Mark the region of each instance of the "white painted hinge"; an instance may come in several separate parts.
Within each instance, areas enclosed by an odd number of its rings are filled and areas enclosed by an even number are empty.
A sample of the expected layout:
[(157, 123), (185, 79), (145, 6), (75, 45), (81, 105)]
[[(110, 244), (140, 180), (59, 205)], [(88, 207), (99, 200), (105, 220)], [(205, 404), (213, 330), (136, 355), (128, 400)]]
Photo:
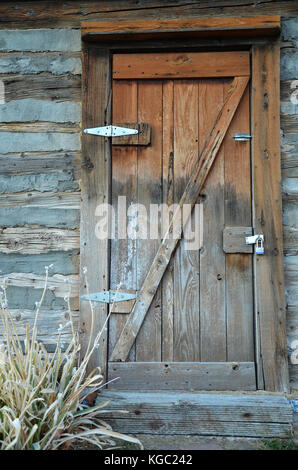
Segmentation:
[(87, 295), (83, 295), (82, 294), (81, 299), (85, 300), (89, 300), (97, 302), (110, 303), (126, 301), (136, 299), (136, 294), (110, 290), (108, 291), (104, 291)]
[(136, 129), (127, 128), (118, 126), (109, 125), (109, 126), (90, 128), (84, 129), (84, 133), (86, 134), (90, 134), (99, 136), (110, 137), (116, 137), (130, 135), (138, 134), (139, 131)]

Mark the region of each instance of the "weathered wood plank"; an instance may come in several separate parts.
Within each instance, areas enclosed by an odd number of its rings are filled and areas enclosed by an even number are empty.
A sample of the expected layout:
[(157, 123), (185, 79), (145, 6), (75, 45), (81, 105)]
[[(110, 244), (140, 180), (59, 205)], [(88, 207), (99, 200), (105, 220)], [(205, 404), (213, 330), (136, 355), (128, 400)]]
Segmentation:
[[(81, 119), (81, 107), (80, 103), (71, 101), (61, 102), (50, 101), (34, 99), (21, 99), (1, 104), (0, 111), (0, 123), (21, 123), (39, 121), (61, 123), (80, 123)], [(1, 125), (1, 132), (3, 128), (3, 125)]]
[(78, 124), (66, 123), (42, 122), (24, 122), (26, 123), (18, 122), (11, 122), (9, 123), (1, 123), (1, 128), (0, 132), (26, 133), (62, 133), (77, 134), (82, 130)]
[[(131, 237), (126, 236), (128, 227), (127, 220), (123, 216), (124, 209), (120, 210), (120, 204), (124, 202), (126, 203), (125, 211), (131, 204), (137, 203), (137, 147), (125, 147), (112, 146), (112, 204), (114, 208), (120, 214), (121, 220), (116, 220), (115, 227), (115, 231), (117, 235), (115, 240), (111, 240), (111, 268), (110, 280), (111, 288), (116, 289), (122, 288), (129, 289), (136, 291), (137, 287), (137, 263), (136, 240)], [(137, 110), (138, 106), (138, 89), (136, 81), (113, 81), (113, 121), (121, 122), (128, 121), (134, 122), (138, 120)], [(121, 332), (127, 316), (119, 314), (112, 315), (109, 322), (109, 349), (112, 350)], [(129, 360), (135, 360), (135, 346), (130, 353)], [(118, 302), (114, 306), (113, 311), (117, 310)], [(122, 195), (122, 200), (117, 198)], [(134, 302), (129, 306), (133, 307)], [(129, 221), (132, 222), (132, 216)]]
[(10, 2), (2, 2), (0, 12), (1, 28), (33, 28), (70, 26), (80, 28), (81, 22), (85, 20), (105, 20), (142, 19), (149, 18), (153, 19), (160, 18), (184, 18), (188, 19), (192, 17), (241, 16), (275, 15), (280, 14), (284, 16), (295, 16), (297, 9), (296, 1), (268, 1), (256, 4), (253, 0), (231, 0), (224, 2), (220, 0), (211, 2), (206, 0), (198, 2), (194, 0), (180, 0), (165, 3), (159, 0), (142, 1), (138, 3), (133, 0), (126, 1), (125, 0), (111, 1), (98, 1), (83, 2), (71, 1), (57, 5), (57, 2), (39, 3), (37, 9), (36, 1), (15, 3), (19, 8), (12, 8)]
[(34, 75), (21, 75), (13, 74), (5, 75), (1, 74), (0, 78), (3, 82), (5, 86), (5, 101), (8, 102), (13, 100), (28, 99), (66, 101), (81, 101), (81, 79), (80, 75), (64, 74), (56, 76), (50, 73), (44, 72)]
[[(174, 204), (174, 143), (173, 139), (174, 133), (174, 81), (163, 81), (163, 130), (162, 181), (163, 203), (170, 207)], [(162, 311), (162, 325), (161, 352), (163, 361), (173, 361), (174, 335), (174, 297), (173, 258), (163, 276), (161, 287)], [(168, 221), (164, 214), (161, 214), (161, 224), (162, 230), (161, 237), (163, 238), (168, 226)]]
[(34, 133), (30, 132), (26, 133), (18, 132), (0, 132), (0, 146), (2, 155), (10, 153), (46, 151), (59, 151), (63, 150), (72, 151), (77, 151), (81, 149), (80, 138), (80, 133)]
[[(184, 204), (189, 203), (193, 207), (198, 197), (212, 165), (215, 159), (227, 129), (233, 117), (240, 100), (249, 80), (243, 77), (235, 77), (225, 101), (204, 148), (199, 156), (191, 177), (187, 185), (179, 204), (179, 208), (175, 212), (168, 230), (170, 234), (175, 226), (177, 217), (180, 218), (180, 209)], [(178, 236), (173, 239), (165, 237), (158, 250), (153, 263), (148, 273), (131, 314), (128, 319), (112, 354), (112, 361), (119, 360), (125, 360), (138, 333), (167, 266), (178, 241)]]
[[(66, 276), (58, 274), (54, 274), (53, 276), (49, 276), (48, 281), (48, 290), (52, 292), (56, 297), (63, 298), (69, 295), (70, 298), (78, 297), (79, 285), (79, 279), (78, 275), (70, 275)], [(43, 289), (45, 285), (45, 276), (33, 274), (34, 273), (11, 273), (4, 275), (0, 274), (0, 285), (2, 285), (5, 280), (7, 286), (22, 287), (29, 287), (35, 289)]]
[(47, 229), (42, 227), (35, 228), (29, 227), (18, 228), (20, 227), (8, 228), (0, 228), (0, 252), (10, 254), (12, 253), (33, 254), (47, 253), (51, 251), (67, 251), (80, 248), (80, 235), (78, 231), (72, 230)]
[(279, 43), (273, 43), (267, 46), (253, 47), (252, 54), (252, 121), (253, 125), (252, 156), (253, 200), (255, 210), (253, 216), (253, 225), (257, 233), (263, 233), (266, 241), (265, 256), (256, 256), (254, 264), (255, 278), (257, 348), (261, 337), (260, 350), (257, 350), (258, 376), (259, 380), (264, 380), (265, 389), (275, 391), (288, 391), (288, 371), (286, 345), (284, 288), (283, 283), (283, 259), (281, 205), (281, 188), (279, 116), (280, 97), (279, 88)]
[(70, 52), (81, 51), (81, 35), (79, 29), (35, 29), (27, 30), (12, 30), (0, 31), (0, 51), (4, 52), (19, 51), (44, 52), (51, 51)]
[[(238, 252), (226, 254), (226, 286), (227, 326), (227, 361), (254, 361), (254, 310), (252, 256)], [(250, 134), (250, 96), (248, 87), (244, 94), (227, 133), (224, 143), (225, 159), (224, 165), (225, 169), (225, 224), (229, 226), (251, 226), (252, 222), (251, 191), (251, 165), (250, 146), (249, 142), (236, 142), (233, 137), (235, 133)], [(245, 236), (241, 237), (245, 246)]]
[(33, 191), (31, 192), (26, 192), (7, 194), (0, 194), (0, 209), (6, 208), (27, 207), (31, 207), (53, 209), (80, 209), (80, 192), (60, 192), (62, 193), (54, 192), (45, 192)]
[(156, 20), (123, 21), (119, 22), (112, 21), (96, 22), (82, 22), (82, 34), (85, 39), (89, 36), (96, 35), (97, 39), (106, 40), (116, 40), (120, 37), (124, 39), (134, 38), (135, 40), (139, 40), (154, 37), (154, 33), (159, 37), (175, 37), (179, 36), (186, 37), (210, 37), (214, 36), (219, 37), (228, 35), (241, 36), (252, 36), (277, 35), (280, 30), (280, 19), (278, 16), (272, 17), (255, 17), (243, 18), (245, 17), (223, 18), (195, 18), (187, 19), (183, 18)]
[(112, 145), (149, 145), (151, 141), (151, 129), (149, 125), (145, 123), (115, 123), (113, 120), (113, 125), (138, 130), (138, 134), (134, 134), (125, 136), (117, 137), (112, 138)]
[(253, 234), (252, 227), (225, 227), (223, 233), (223, 249), (225, 253), (253, 253), (253, 245), (247, 245), (245, 241), (245, 237), (251, 236)]
[[(225, 255), (222, 249), (222, 232), (225, 224), (224, 213), (225, 204), (224, 195), (224, 142), (217, 155), (216, 159), (200, 192), (202, 196), (204, 217), (203, 230), (203, 246), (200, 252), (200, 338), (201, 360), (210, 362), (226, 361), (227, 343), (226, 313), (225, 262)], [(214, 122), (224, 103), (225, 92), (223, 80), (202, 80), (199, 86), (200, 97), (199, 102), (199, 128), (200, 144), (199, 148), (201, 153), (205, 141), (213, 128)]]
[[(130, 419), (137, 421), (141, 415), (146, 419), (153, 419), (157, 418), (159, 412), (161, 418), (166, 417), (178, 420), (184, 415), (186, 421), (188, 416), (202, 422), (225, 422), (232, 421), (236, 422), (287, 423), (291, 423), (292, 415), (292, 411), (287, 399), (281, 395), (264, 394), (259, 392), (251, 393), (225, 392), (227, 393), (197, 393), (176, 391), (158, 392), (144, 392), (116, 391), (104, 390), (99, 395), (97, 401), (110, 400), (109, 407), (111, 413), (115, 410), (119, 409), (119, 405), (124, 406), (126, 410), (130, 412)], [(137, 409), (141, 414), (133, 412)]]
[(255, 367), (253, 362), (240, 363), (236, 362), (235, 363), (227, 362), (223, 363), (205, 362), (173, 362), (165, 363), (143, 362), (133, 363), (129, 362), (125, 363), (113, 363), (109, 362), (110, 379), (119, 377), (119, 380), (114, 381), (109, 388), (113, 389), (128, 390), (223, 390), (227, 390), (227, 383), (230, 390), (255, 390)]
[(298, 228), (284, 225), (283, 228), (283, 236), (284, 254), (287, 255), (298, 255)]
[(5, 155), (0, 155), (1, 175), (9, 175), (40, 174), (46, 174), (59, 171), (77, 172), (80, 165), (81, 156), (80, 152), (39, 152), (30, 152), (12, 153)]
[(113, 54), (113, 79), (131, 79), (176, 78), (180, 79), (191, 78), (245, 76), (250, 76), (249, 52), (246, 51), (242, 52), (222, 52), (218, 53), (214, 52), (164, 53)]
[[(145, 206), (147, 213), (145, 223), (145, 229), (152, 228), (153, 224), (159, 229), (159, 221), (157, 215), (157, 219), (149, 221), (150, 204), (159, 204), (162, 200), (161, 170), (162, 166), (162, 131), (163, 127), (162, 118), (162, 81), (138, 81), (138, 121), (147, 123), (151, 126), (152, 132), (151, 145), (146, 147), (138, 147), (138, 164), (137, 168), (138, 178), (138, 203)], [(159, 287), (148, 309), (147, 316), (140, 329), (139, 335), (136, 341), (136, 361), (161, 361), (161, 337), (162, 333), (161, 318), (161, 290)], [(146, 277), (152, 263), (160, 242), (160, 229), (151, 239), (149, 232), (143, 240), (141, 235), (136, 243), (137, 249), (137, 290), (140, 289)], [(141, 217), (139, 224), (141, 226), (143, 222)]]
[[(69, 342), (72, 336), (69, 314), (67, 310), (50, 310), (40, 309), (37, 325), (37, 332), (38, 330), (37, 338), (43, 342), (50, 344), (57, 343), (59, 332), (59, 326), (62, 325), (61, 332), (61, 342)], [(14, 321), (17, 333), (21, 339), (24, 339), (26, 335), (26, 324), (32, 329), (36, 313), (36, 310), (11, 309), (10, 313)], [(75, 331), (78, 327), (79, 317), (79, 311), (71, 311)], [(2, 323), (0, 319), (0, 343), (3, 337)]]
[[(84, 269), (88, 269), (87, 273), (90, 293), (109, 289), (109, 272), (110, 250), (108, 236), (103, 240), (97, 239), (95, 231), (95, 215), (96, 207), (102, 203), (110, 203), (111, 155), (110, 142), (106, 139), (100, 139), (96, 136), (82, 134), (82, 148), (84, 159), (81, 175), (81, 254), (80, 259), (81, 273), (80, 294), (86, 294), (85, 278)], [(109, 51), (90, 48), (85, 49), (83, 55), (84, 82), (82, 87), (83, 97), (82, 127), (87, 128), (111, 124), (110, 60)], [(82, 301), (80, 305), (81, 315), (80, 321), (81, 343), (82, 347), (81, 351), (82, 357), (86, 352), (89, 341), (93, 342), (99, 331), (101, 331), (106, 320), (108, 311), (107, 304), (97, 302), (94, 306), (94, 328), (91, 332), (91, 314), (88, 302)], [(102, 334), (99, 344), (89, 362), (89, 369), (92, 370), (96, 367), (100, 367), (103, 375), (106, 375), (107, 349), (107, 328)]]
[[(199, 253), (198, 248), (191, 250), (188, 246), (192, 226), (198, 230), (195, 211), (190, 218), (178, 246), (173, 256), (173, 270), (174, 334), (174, 350), (173, 361), (179, 361), (183, 362), (200, 360), (200, 295), (199, 272)], [(174, 203), (178, 204), (193, 170), (199, 151), (199, 89), (198, 80), (184, 81), (174, 81), (174, 137)]]
[[(274, 395), (244, 394), (235, 393), (231, 394), (175, 392), (158, 393), (142, 392), (138, 393), (128, 392), (104, 391), (97, 397), (97, 404), (109, 399), (109, 412), (106, 417), (107, 421), (116, 429), (123, 432), (159, 434), (184, 434), (255, 437), (287, 437), (292, 435), (293, 429), (293, 412), (285, 397)], [(129, 411), (129, 415), (119, 415), (114, 412), (120, 408)]]

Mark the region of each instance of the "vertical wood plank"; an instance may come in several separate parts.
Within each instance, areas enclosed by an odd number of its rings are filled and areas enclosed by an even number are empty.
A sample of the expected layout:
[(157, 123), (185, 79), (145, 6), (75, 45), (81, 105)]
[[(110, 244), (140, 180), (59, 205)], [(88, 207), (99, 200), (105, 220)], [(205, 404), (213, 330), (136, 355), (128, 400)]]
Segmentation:
[[(118, 207), (118, 196), (126, 197), (126, 209), (131, 204), (137, 202), (137, 148), (129, 146), (112, 146), (112, 203), (116, 216), (116, 224), (115, 229), (116, 239), (111, 241), (111, 289), (137, 290), (137, 269), (136, 240), (129, 238), (118, 238), (126, 235), (121, 233), (124, 227), (119, 225), (118, 216), (121, 217), (121, 221), (125, 223), (127, 236), (127, 221), (122, 209)], [(113, 80), (113, 122), (137, 122), (137, 81), (133, 80), (129, 81), (117, 81)], [(127, 314), (117, 314), (111, 315), (109, 326), (109, 350), (112, 350), (121, 332), (127, 318)], [(135, 356), (135, 346), (133, 346), (128, 360), (134, 360)]]
[[(188, 250), (186, 241), (183, 236), (174, 255), (174, 361), (195, 361), (200, 360), (199, 338), (200, 334), (199, 315), (199, 261), (198, 250)], [(198, 155), (198, 81), (174, 81), (174, 88), (174, 201), (178, 203), (184, 191)], [(192, 221), (194, 226), (194, 215), (192, 215)]]
[[(151, 146), (142, 148), (138, 147), (138, 203), (144, 205), (147, 210), (148, 222), (150, 213), (150, 204), (160, 204), (162, 200), (162, 98), (162, 81), (139, 81), (138, 86), (138, 121), (148, 123), (152, 129)], [(136, 361), (161, 361), (161, 290), (159, 287), (149, 308), (148, 313), (136, 340)], [(160, 226), (159, 229), (159, 238), (154, 239), (150, 239), (149, 232), (149, 224), (147, 224), (148, 234), (148, 239), (137, 239), (137, 280), (139, 289), (142, 285), (157, 251), (160, 241)]]
[[(174, 112), (174, 83), (172, 80), (163, 82), (163, 154), (162, 158), (163, 162), (163, 203), (171, 206), (174, 201)], [(162, 279), (162, 361), (173, 361), (174, 305), (173, 265), (173, 261), (171, 261)], [(162, 214), (162, 230), (166, 231), (166, 225), (168, 221), (165, 218), (164, 214)]]
[[(101, 240), (97, 239), (95, 233), (95, 210), (98, 204), (109, 202), (110, 158), (110, 144), (108, 139), (100, 139), (95, 136), (82, 134), (82, 152), (83, 158), (81, 176), (81, 250), (80, 254), (81, 272), (81, 281), (80, 294), (86, 294), (83, 270), (86, 266), (90, 293), (109, 289), (109, 239)], [(83, 54), (83, 109), (82, 122), (83, 128), (108, 125), (111, 117), (110, 94), (110, 60), (109, 51), (85, 46)], [(80, 307), (80, 339), (82, 347), (82, 356), (85, 353), (89, 339), (91, 324), (91, 315), (89, 303), (81, 300)], [(89, 364), (89, 369), (100, 366), (104, 375), (106, 370), (107, 356), (107, 334), (105, 330), (101, 339), (99, 348), (95, 350)], [(102, 327), (107, 315), (107, 305), (102, 303), (95, 303), (94, 308), (95, 317), (92, 340)]]
[[(204, 213), (203, 248), (200, 255), (200, 300), (201, 346), (201, 361), (214, 362), (226, 360), (226, 316), (225, 293), (225, 257), (222, 247), (222, 233), (224, 226), (224, 149), (222, 145), (201, 193), (204, 197), (203, 209)], [(218, 80), (201, 80), (199, 87), (199, 126), (200, 150), (212, 128), (217, 115), (222, 105), (224, 97), (223, 82)]]
[[(226, 293), (227, 315), (227, 361), (254, 361), (254, 337), (253, 330), (254, 324), (253, 301), (252, 256), (248, 254), (226, 254)], [(225, 226), (251, 226), (252, 221), (251, 210), (251, 179), (250, 156), (250, 142), (237, 142), (232, 138), (235, 133), (250, 133), (249, 87), (247, 88), (228, 130), (224, 141), (225, 163)], [(229, 85), (225, 84), (225, 93)]]
[(253, 196), (254, 209), (253, 220), (256, 233), (263, 233), (265, 238), (265, 255), (255, 256), (254, 268), (255, 274), (256, 321), (258, 375), (259, 384), (263, 383), (266, 390), (287, 392), (289, 386), (286, 341), (284, 289), (283, 274), (283, 257), (281, 187), (280, 146), (280, 94), (279, 75), (280, 61), (279, 42), (262, 46), (252, 46), (252, 124), (253, 133), (252, 146)]

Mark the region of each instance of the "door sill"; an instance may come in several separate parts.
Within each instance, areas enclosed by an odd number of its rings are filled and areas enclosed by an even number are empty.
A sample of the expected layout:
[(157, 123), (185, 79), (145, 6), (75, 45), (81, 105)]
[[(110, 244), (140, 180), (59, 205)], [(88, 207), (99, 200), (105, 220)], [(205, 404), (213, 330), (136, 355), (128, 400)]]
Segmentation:
[[(134, 434), (176, 435), (180, 434), (204, 436), (219, 436), (273, 438), (289, 438), (293, 436), (293, 409), (284, 395), (265, 392), (206, 392), (156, 391), (152, 392), (114, 391), (104, 390), (97, 396), (97, 404), (109, 401), (104, 419), (111, 425), (113, 430), (123, 433)], [(122, 415), (119, 410), (129, 412)]]

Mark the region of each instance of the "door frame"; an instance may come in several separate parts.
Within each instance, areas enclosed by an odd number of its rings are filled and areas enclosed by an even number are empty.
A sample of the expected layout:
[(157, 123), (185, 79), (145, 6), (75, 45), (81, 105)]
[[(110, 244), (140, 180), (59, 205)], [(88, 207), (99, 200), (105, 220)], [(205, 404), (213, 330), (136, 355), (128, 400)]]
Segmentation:
[[(103, 126), (111, 123), (112, 57), (113, 52), (125, 52), (173, 50), (215, 50), (220, 51), (247, 48), (251, 53), (251, 129), (252, 133), (251, 148), (253, 226), (256, 233), (263, 233), (265, 238), (265, 256), (254, 256), (253, 266), (254, 288), (255, 353), (257, 384), (257, 389), (280, 392), (288, 392), (289, 386), (286, 334), (286, 320), (284, 290), (280, 142), (280, 86), (279, 82), (280, 56), (279, 40), (280, 17), (271, 17), (159, 20), (100, 22), (82, 23), (82, 128)], [(83, 268), (88, 266), (88, 281), (90, 293), (109, 289), (109, 240), (98, 240), (90, 226), (95, 225), (95, 209), (98, 204), (111, 202), (111, 144), (109, 139), (82, 134), (81, 205), (81, 294), (86, 293), (86, 279)], [(87, 302), (80, 302), (80, 330), (82, 354), (87, 347), (91, 325), (90, 309)], [(101, 335), (101, 344), (90, 360), (90, 369), (100, 366), (104, 376), (108, 358), (107, 343), (107, 330)], [(108, 313), (107, 304), (96, 302), (94, 306), (94, 336), (103, 326)], [(235, 37), (237, 37), (237, 48), (235, 48)]]

